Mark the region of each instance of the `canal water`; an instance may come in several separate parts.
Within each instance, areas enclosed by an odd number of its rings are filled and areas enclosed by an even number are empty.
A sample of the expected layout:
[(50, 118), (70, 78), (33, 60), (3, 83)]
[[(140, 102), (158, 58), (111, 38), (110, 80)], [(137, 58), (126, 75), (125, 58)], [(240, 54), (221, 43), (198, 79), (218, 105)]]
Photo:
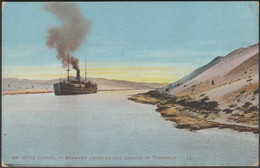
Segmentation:
[(193, 132), (183, 129), (176, 129), (173, 122), (165, 121), (155, 109), (157, 106), (137, 103), (127, 100), (128, 96), (142, 91), (106, 91), (95, 94), (71, 96), (56, 96), (52, 93), (44, 94), (6, 95), (2, 97), (2, 161), (6, 164), (22, 166), (93, 166), (192, 166), (221, 166), (254, 165), (258, 160), (258, 142), (259, 136), (252, 133), (243, 133), (227, 129), (217, 129), (217, 128), (201, 130)]

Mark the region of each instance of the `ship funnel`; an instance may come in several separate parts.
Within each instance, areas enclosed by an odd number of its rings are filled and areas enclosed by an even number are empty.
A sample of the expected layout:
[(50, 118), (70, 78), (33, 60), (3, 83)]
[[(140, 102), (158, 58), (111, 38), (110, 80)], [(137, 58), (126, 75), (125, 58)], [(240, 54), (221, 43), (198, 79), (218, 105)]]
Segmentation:
[(80, 82), (80, 70), (77, 70), (77, 77), (76, 77), (79, 82)]

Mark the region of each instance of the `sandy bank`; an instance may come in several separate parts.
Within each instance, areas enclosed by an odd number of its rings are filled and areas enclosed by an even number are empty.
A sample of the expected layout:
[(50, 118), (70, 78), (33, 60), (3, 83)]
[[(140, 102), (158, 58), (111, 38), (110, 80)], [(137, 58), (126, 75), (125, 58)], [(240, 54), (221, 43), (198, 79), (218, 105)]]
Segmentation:
[(233, 129), (239, 131), (258, 133), (258, 125), (252, 125), (243, 123), (225, 122), (218, 120), (218, 114), (220, 110), (217, 107), (217, 102), (200, 102), (192, 101), (188, 102), (183, 99), (175, 97), (169, 97), (165, 95), (160, 94), (154, 91), (151, 91), (146, 93), (134, 95), (127, 99), (140, 103), (157, 105), (156, 112), (160, 112), (161, 116), (167, 120), (175, 122), (175, 128), (180, 128), (192, 130), (197, 130), (216, 127), (221, 128), (228, 128)]
[(8, 95), (23, 94), (31, 94), (46, 93), (51, 93), (54, 91), (52, 90), (14, 90), (10, 91), (2, 91), (2, 95)]

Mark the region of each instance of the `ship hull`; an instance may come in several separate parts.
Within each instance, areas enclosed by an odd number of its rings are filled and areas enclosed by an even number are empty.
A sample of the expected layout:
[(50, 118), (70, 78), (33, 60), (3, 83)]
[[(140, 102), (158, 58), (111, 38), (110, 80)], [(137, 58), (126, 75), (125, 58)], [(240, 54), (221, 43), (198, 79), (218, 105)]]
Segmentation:
[(97, 92), (97, 88), (89, 87), (75, 87), (75, 86), (71, 84), (61, 83), (58, 83), (54, 84), (54, 91), (55, 95), (70, 95), (87, 94), (95, 93)]

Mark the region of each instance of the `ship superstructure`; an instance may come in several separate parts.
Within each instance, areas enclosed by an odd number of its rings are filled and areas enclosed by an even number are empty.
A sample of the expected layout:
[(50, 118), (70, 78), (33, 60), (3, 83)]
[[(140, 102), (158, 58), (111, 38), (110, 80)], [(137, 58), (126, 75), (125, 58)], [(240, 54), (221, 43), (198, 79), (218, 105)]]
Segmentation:
[(85, 94), (96, 93), (97, 91), (97, 84), (87, 80), (86, 75), (86, 61), (85, 64), (85, 80), (81, 81), (80, 73), (80, 69), (76, 70), (76, 77), (73, 81), (73, 79), (70, 79), (69, 72), (70, 71), (69, 64), (69, 53), (68, 56), (68, 63), (67, 76), (67, 80), (60, 81), (59, 83), (54, 84), (54, 91), (55, 95), (70, 95)]

